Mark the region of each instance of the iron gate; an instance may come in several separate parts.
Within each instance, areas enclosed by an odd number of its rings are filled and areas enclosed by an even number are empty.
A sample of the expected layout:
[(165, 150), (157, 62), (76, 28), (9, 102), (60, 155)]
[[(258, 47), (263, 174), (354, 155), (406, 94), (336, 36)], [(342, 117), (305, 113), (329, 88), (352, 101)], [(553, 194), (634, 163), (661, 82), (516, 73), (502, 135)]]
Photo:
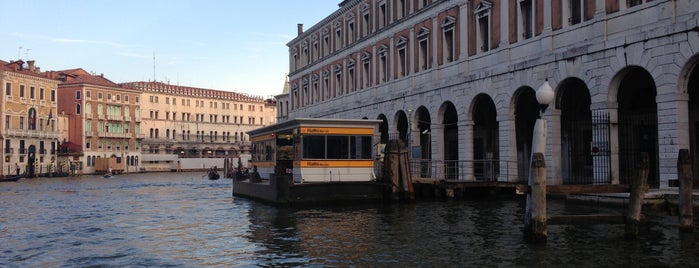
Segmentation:
[(566, 122), (570, 125), (565, 133), (564, 144), (567, 154), (567, 158), (564, 163), (567, 171), (567, 177), (564, 181), (565, 184), (606, 184), (611, 183), (610, 160), (610, 150), (609, 146), (610, 134), (610, 126), (609, 113), (606, 111), (593, 111), (589, 120), (583, 119), (572, 122)]

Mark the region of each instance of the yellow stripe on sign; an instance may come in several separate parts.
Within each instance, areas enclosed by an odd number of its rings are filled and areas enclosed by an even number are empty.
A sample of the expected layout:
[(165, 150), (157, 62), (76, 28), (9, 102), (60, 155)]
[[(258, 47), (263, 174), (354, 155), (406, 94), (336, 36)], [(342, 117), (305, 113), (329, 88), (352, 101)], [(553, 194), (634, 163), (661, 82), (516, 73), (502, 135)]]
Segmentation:
[(266, 162), (268, 161), (262, 162), (258, 162), (250, 161), (250, 164), (254, 165), (258, 167), (274, 167), (275, 165), (275, 163), (273, 162)]
[(309, 168), (323, 168), (352, 167), (374, 167), (374, 160), (303, 160), (301, 161), (294, 161), (294, 167)]
[(263, 135), (254, 137), (250, 137), (250, 141), (253, 142), (261, 141), (266, 140), (273, 140), (274, 138), (274, 134), (265, 134), (267, 135)]
[(300, 134), (337, 134), (360, 135), (374, 135), (374, 128), (342, 128), (314, 127), (300, 127)]

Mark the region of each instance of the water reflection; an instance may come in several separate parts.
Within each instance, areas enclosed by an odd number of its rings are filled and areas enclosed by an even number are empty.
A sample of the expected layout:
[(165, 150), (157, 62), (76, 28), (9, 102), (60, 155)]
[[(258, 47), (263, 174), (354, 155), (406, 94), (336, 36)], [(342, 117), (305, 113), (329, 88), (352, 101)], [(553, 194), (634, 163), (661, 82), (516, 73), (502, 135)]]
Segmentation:
[[(549, 226), (549, 239), (547, 245), (532, 245), (524, 243), (522, 232), (523, 198), (516, 198), (435, 202), (418, 202), (406, 205), (365, 205), (337, 207), (322, 206), (298, 208), (279, 208), (241, 198), (231, 198), (231, 180), (208, 181), (195, 173), (126, 174), (112, 179), (86, 176), (79, 178), (34, 179), (0, 184), (0, 246), (0, 267), (106, 266), (248, 266), (279, 267), (319, 265), (330, 266), (658, 266), (692, 265), (698, 261), (697, 233), (679, 234), (677, 217), (660, 212), (647, 212), (638, 240), (623, 240), (623, 225)], [(574, 205), (555, 200), (548, 203), (549, 214), (610, 213), (624, 213), (619, 208)]]

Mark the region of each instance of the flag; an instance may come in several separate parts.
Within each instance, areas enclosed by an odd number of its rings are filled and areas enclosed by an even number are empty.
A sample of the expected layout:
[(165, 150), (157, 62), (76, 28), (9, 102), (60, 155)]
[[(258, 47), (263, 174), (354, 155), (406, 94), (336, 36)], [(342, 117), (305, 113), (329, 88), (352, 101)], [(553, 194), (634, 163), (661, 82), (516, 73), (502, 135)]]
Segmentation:
[(50, 120), (51, 120), (53, 116), (52, 114), (52, 110), (50, 110), (50, 111), (47, 122), (47, 126), (50, 125)]

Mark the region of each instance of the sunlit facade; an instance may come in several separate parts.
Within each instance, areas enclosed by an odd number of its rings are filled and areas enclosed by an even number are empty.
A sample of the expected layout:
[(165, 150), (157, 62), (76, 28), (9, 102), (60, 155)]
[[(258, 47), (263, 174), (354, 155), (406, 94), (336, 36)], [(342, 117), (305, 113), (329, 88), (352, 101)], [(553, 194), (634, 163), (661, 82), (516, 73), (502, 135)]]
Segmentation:
[(3, 96), (0, 109), (2, 112), (0, 134), (4, 141), (0, 145), (2, 153), (3, 164), (0, 173), (6, 175), (15, 175), (19, 166), (21, 174), (32, 168), (34, 174), (44, 173), (55, 168), (56, 150), (59, 136), (55, 120), (57, 103), (56, 98), (56, 92), (59, 81), (48, 77), (46, 73), (42, 73), (32, 60), (25, 62), (21, 60), (8, 62), (0, 61), (0, 83), (3, 88)]
[(93, 74), (79, 68), (53, 72), (56, 78), (61, 81), (58, 87), (58, 112), (68, 119), (67, 133), (68, 139), (61, 142), (61, 154), (65, 154), (71, 162), (75, 162), (76, 173), (86, 173), (105, 172), (108, 167), (97, 165), (99, 158), (115, 158), (117, 165), (111, 167), (114, 172), (137, 172), (141, 170), (141, 141), (144, 137), (141, 133), (141, 97), (138, 91), (122, 87), (101, 75)]
[(243, 154), (249, 155), (250, 142), (246, 132), (250, 130), (271, 124), (276, 123), (276, 104), (273, 100), (234, 92), (174, 85), (158, 82), (131, 82), (120, 84), (124, 87), (139, 91), (142, 99), (141, 106), (143, 121), (141, 132), (144, 136), (143, 143), (144, 164), (145, 171), (170, 171), (178, 158), (236, 158)]

